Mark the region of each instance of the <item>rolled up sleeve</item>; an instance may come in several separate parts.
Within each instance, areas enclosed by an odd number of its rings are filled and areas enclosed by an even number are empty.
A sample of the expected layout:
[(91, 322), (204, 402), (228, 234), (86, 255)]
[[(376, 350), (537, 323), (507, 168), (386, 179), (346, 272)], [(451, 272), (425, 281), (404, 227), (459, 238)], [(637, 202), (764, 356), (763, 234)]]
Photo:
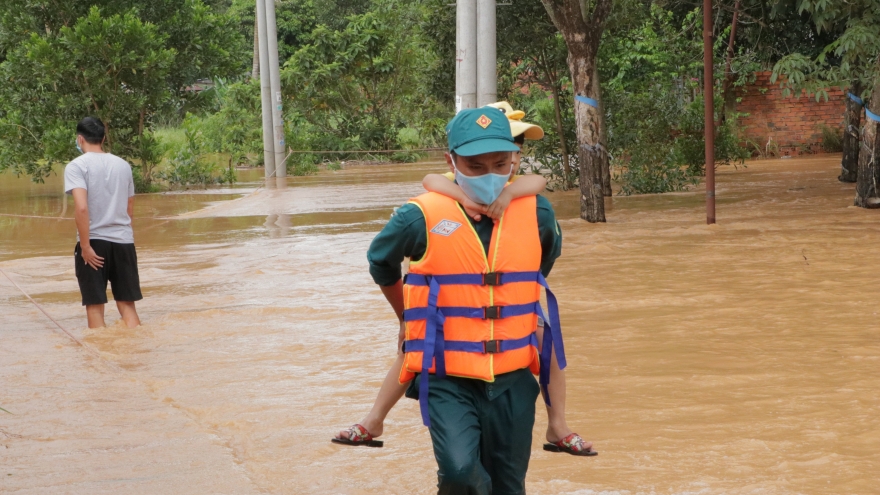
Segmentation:
[(367, 252), (370, 273), (375, 283), (381, 286), (388, 286), (393, 285), (402, 278), (401, 265), (405, 257), (418, 259), (424, 254), (426, 246), (426, 225), (424, 216), (419, 208), (411, 203), (401, 207), (373, 240)]

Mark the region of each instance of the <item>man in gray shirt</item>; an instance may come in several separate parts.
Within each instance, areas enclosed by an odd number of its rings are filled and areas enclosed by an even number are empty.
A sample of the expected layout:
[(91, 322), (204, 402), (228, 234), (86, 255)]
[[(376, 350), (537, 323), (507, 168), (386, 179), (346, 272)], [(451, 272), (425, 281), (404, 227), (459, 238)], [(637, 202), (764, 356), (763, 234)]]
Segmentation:
[(141, 324), (135, 308), (135, 301), (142, 300), (131, 219), (133, 210), (134, 188), (131, 166), (125, 160), (103, 151), (105, 136), (105, 126), (97, 117), (86, 117), (77, 124), (76, 147), (83, 154), (65, 166), (65, 192), (74, 196), (75, 216), (78, 238), (74, 253), (76, 274), (82, 297), (82, 303), (86, 308), (89, 328), (104, 327), (104, 305), (108, 302), (106, 292), (108, 281), (122, 319), (130, 329)]

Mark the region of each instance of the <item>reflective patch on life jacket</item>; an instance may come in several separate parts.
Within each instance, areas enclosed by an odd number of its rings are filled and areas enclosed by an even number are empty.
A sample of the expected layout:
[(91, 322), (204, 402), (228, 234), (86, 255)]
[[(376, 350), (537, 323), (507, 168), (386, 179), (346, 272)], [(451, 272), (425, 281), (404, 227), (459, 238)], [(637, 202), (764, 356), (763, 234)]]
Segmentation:
[(463, 224), (444, 219), (432, 228), (430, 232), (447, 237), (459, 228)]

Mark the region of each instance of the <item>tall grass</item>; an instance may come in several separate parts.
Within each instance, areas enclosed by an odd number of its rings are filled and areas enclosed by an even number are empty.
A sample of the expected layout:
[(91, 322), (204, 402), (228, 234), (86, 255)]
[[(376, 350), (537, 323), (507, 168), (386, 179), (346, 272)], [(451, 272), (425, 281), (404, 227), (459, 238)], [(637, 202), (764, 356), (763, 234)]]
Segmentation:
[(843, 133), (841, 129), (832, 128), (822, 123), (819, 127), (822, 135), (821, 147), (826, 152), (842, 152), (842, 147)]
[(181, 149), (187, 144), (185, 130), (181, 127), (161, 127), (153, 130), (153, 135), (160, 141), (171, 149)]

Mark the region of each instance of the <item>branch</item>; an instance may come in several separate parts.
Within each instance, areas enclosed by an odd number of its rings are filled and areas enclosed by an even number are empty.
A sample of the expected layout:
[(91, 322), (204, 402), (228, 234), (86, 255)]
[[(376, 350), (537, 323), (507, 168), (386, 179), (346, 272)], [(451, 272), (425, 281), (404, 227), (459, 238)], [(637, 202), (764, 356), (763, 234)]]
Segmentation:
[(555, 0), (542, 0), (542, 4), (543, 4), (554, 26), (558, 29), (560, 28), (562, 19), (562, 14), (556, 4)]
[(592, 20), (592, 27), (598, 31), (599, 38), (601, 38), (601, 32), (604, 27), (604, 25), (611, 12), (612, 6), (612, 0), (598, 0), (593, 11)]
[(17, 127), (26, 131), (33, 137), (33, 139), (39, 143), (41, 141), (26, 127), (18, 124), (4, 123), (0, 123), (0, 125), (3, 125)]
[(585, 24), (589, 25), (591, 19), (590, 10), (589, 6), (590, 0), (579, 0), (579, 5), (582, 19)]

